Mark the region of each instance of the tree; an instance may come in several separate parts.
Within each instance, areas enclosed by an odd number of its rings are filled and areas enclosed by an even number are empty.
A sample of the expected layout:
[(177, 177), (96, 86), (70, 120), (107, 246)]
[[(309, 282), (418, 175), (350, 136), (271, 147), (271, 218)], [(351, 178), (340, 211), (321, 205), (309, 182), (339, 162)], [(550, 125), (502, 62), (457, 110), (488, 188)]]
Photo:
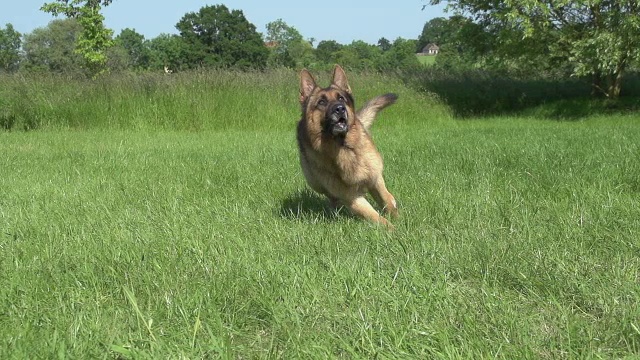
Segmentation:
[(119, 72), (130, 70), (134, 70), (132, 63), (131, 57), (127, 51), (124, 47), (118, 44), (114, 44), (114, 46), (110, 47), (107, 51), (107, 61), (106, 66), (110, 73)]
[(24, 36), (23, 46), (24, 58), (21, 64), (21, 68), (27, 71), (43, 71), (70, 74), (84, 74), (83, 63), (83, 57), (75, 51), (75, 46), (76, 40), (82, 30), (81, 27), (75, 19), (65, 19), (63, 20), (53, 20), (45, 27), (41, 28), (37, 28), (30, 33)]
[(10, 23), (6, 25), (5, 29), (0, 28), (0, 70), (7, 72), (12, 72), (18, 69), (20, 58), (21, 38), (21, 34), (15, 30)]
[(376, 62), (376, 68), (381, 71), (398, 70), (412, 70), (420, 68), (420, 63), (415, 54), (416, 40), (408, 40), (401, 38), (397, 38), (393, 43), (388, 50), (383, 53)]
[(333, 64), (337, 63), (337, 54), (344, 46), (333, 40), (324, 40), (319, 42), (316, 48), (315, 53), (316, 57), (319, 62), (326, 64)]
[(341, 65), (345, 68), (350, 69), (361, 69), (362, 66), (360, 57), (354, 48), (347, 45), (343, 47), (335, 53), (335, 63)]
[(353, 68), (366, 70), (374, 68), (376, 63), (383, 52), (375, 45), (369, 44), (361, 40), (355, 40), (350, 44), (343, 47), (339, 53), (340, 55), (338, 59), (340, 64), (346, 64), (345, 66)]
[(437, 44), (441, 48), (436, 59), (436, 65), (449, 69), (465, 70), (474, 68), (493, 60), (498, 56), (492, 53), (494, 45), (491, 40), (494, 37), (485, 28), (466, 17), (459, 15), (455, 15), (447, 19), (443, 18), (435, 18), (425, 24), (423, 31), (417, 43), (422, 44), (416, 47), (421, 51), (426, 44), (433, 43)]
[[(374, 69), (376, 63), (382, 54), (382, 50), (378, 46), (369, 44), (361, 40), (356, 40), (348, 45), (340, 45), (338, 49), (331, 54), (331, 58), (332, 62), (342, 65), (343, 67), (352, 69), (369, 70)], [(318, 46), (318, 50), (320, 50), (323, 43), (322, 41)], [(333, 43), (327, 43), (327, 48)]]
[(383, 52), (385, 52), (391, 49), (392, 45), (390, 41), (384, 37), (383, 37), (379, 39), (377, 45), (379, 49)]
[(433, 43), (441, 46), (451, 41), (452, 34), (457, 30), (451, 26), (451, 22), (449, 20), (442, 17), (438, 17), (432, 19), (425, 23), (422, 32), (417, 41), (416, 46), (417, 44), (416, 52), (421, 52), (426, 45)]
[(144, 35), (137, 33), (134, 29), (124, 28), (114, 40), (114, 46), (123, 48), (127, 56), (127, 68), (135, 69), (138, 70), (147, 68), (149, 64), (149, 49), (144, 37)]
[(267, 64), (268, 50), (264, 45), (261, 35), (256, 30), (255, 26), (248, 21), (241, 10), (230, 10), (224, 5), (204, 6), (196, 13), (188, 13), (175, 25), (186, 45), (186, 60), (190, 67), (207, 66), (214, 66), (248, 68), (262, 68)]
[[(454, 11), (472, 14), (479, 23), (495, 28), (496, 41), (514, 43), (514, 39), (531, 39), (533, 44), (540, 45), (540, 39), (544, 39), (545, 49), (551, 57), (563, 61), (570, 65), (573, 76), (592, 76), (594, 89), (610, 98), (617, 98), (620, 94), (623, 77), (629, 65), (640, 57), (638, 50), (640, 46), (640, 3), (636, 0), (592, 0), (558, 1), (516, 0), (500, 2), (489, 0), (450, 0), (449, 5)], [(432, 5), (439, 4), (443, 0), (429, 0)], [(516, 47), (522, 51), (525, 47)]]
[(104, 17), (100, 12), (102, 6), (108, 6), (113, 0), (57, 0), (50, 3), (45, 3), (40, 10), (50, 13), (55, 16), (63, 14), (69, 18), (77, 19), (78, 24), (82, 27), (82, 31), (76, 40), (76, 51), (83, 56), (85, 66), (88, 70), (90, 75), (94, 77), (106, 71), (107, 55), (107, 49), (113, 45), (112, 37), (113, 31), (104, 27)]
[(177, 71), (191, 68), (186, 56), (187, 50), (187, 46), (181, 37), (177, 35), (161, 34), (148, 42), (149, 50), (149, 68), (156, 70), (163, 70), (165, 67), (173, 71)]
[(285, 23), (281, 18), (277, 20), (269, 23), (266, 26), (267, 33), (265, 39), (270, 46), (269, 64), (272, 66), (299, 67), (308, 66), (313, 60), (313, 50), (312, 46), (309, 42), (304, 40), (302, 35), (293, 27)]

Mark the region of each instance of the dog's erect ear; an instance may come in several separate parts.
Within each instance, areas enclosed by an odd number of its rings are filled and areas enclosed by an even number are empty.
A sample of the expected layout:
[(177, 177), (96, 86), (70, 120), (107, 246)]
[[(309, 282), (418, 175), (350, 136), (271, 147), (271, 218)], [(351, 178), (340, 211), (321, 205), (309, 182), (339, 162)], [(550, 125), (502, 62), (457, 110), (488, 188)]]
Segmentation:
[(303, 69), (300, 74), (300, 103), (304, 103), (305, 101), (311, 94), (316, 87), (317, 86), (315, 80), (308, 70)]
[(339, 65), (335, 65), (333, 73), (332, 83), (338, 87), (344, 90), (350, 94), (352, 93), (348, 83), (346, 75), (343, 69)]

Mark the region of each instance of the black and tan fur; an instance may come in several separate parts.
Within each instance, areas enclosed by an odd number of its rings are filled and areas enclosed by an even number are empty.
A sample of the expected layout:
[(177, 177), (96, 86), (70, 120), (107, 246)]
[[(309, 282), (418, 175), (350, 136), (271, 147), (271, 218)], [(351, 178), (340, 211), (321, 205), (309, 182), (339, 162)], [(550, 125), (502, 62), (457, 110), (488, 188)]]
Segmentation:
[(356, 113), (353, 96), (343, 69), (337, 65), (334, 69), (331, 86), (324, 88), (318, 87), (314, 78), (306, 69), (301, 72), (300, 97), (302, 108), (302, 118), (299, 122), (297, 132), (302, 170), (309, 186), (317, 192), (327, 196), (334, 205), (342, 204), (350, 209), (353, 213), (371, 221), (392, 227), (390, 223), (375, 210), (365, 197), (366, 193), (370, 193), (387, 214), (395, 217), (399, 214), (395, 199), (387, 189), (382, 175), (383, 161), (373, 142), (368, 130), (380, 110), (395, 102), (397, 96), (393, 94), (382, 95), (371, 100)]

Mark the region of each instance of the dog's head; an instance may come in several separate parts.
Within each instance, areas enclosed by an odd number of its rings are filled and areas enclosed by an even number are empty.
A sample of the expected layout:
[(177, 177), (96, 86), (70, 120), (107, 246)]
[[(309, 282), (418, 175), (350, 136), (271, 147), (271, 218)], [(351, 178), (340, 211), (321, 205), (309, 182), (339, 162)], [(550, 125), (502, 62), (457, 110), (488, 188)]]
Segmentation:
[(333, 72), (332, 82), (330, 86), (326, 88), (319, 88), (316, 83), (312, 75), (305, 69), (301, 71), (300, 100), (304, 116), (312, 125), (316, 127), (325, 134), (335, 137), (344, 137), (355, 122), (354, 101), (344, 70), (338, 65), (336, 65)]

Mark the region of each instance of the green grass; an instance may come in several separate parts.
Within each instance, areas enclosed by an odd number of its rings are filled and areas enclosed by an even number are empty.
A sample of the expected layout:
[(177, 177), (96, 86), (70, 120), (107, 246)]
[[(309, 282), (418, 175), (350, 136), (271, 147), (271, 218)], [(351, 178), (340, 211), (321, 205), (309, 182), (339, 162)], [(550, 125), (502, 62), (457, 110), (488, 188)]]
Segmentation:
[(421, 64), (426, 65), (432, 65), (434, 64), (436, 60), (436, 56), (428, 56), (420, 55), (422, 56), (417, 56), (417, 58)]
[[(215, 130), (281, 130), (294, 124), (300, 113), (298, 79), (296, 72), (275, 70), (263, 73), (219, 71), (185, 73), (168, 76), (164, 74), (116, 75), (98, 81), (65, 79), (51, 76), (36, 77), (0, 76), (0, 129), (7, 128), (12, 130), (53, 129), (105, 129), (154, 131), (163, 130), (188, 130), (192, 131)], [(425, 98), (404, 86), (395, 78), (364, 74), (351, 78), (351, 86), (360, 89), (357, 95), (358, 104), (363, 104), (366, 99), (391, 91), (397, 92), (406, 102), (398, 107), (409, 117), (424, 110), (414, 104), (424, 103)], [(451, 111), (427, 98), (434, 114), (445, 116)], [(316, 74), (326, 86), (330, 72)]]
[[(352, 86), (359, 101), (385, 91), (398, 91), (400, 102), (383, 113), (374, 128), (375, 140), (384, 156), (387, 185), (401, 204), (401, 215), (392, 234), (344, 213), (333, 214), (323, 199), (307, 191), (298, 165), (294, 131), (299, 111), (296, 103), (297, 81), (294, 73), (248, 74), (228, 84), (208, 73), (188, 95), (188, 76), (170, 79), (143, 103), (135, 83), (107, 85), (104, 93), (90, 93), (99, 85), (75, 84), (37, 98), (32, 109), (41, 108), (37, 99), (56, 98), (51, 112), (68, 115), (53, 117), (42, 109), (40, 131), (0, 132), (0, 250), (0, 358), (494, 358), (636, 358), (640, 352), (640, 176), (640, 119), (636, 114), (593, 116), (581, 121), (561, 122), (532, 118), (501, 117), (466, 121), (454, 120), (443, 106), (388, 79), (372, 76), (354, 79)], [(173, 121), (148, 118), (151, 108), (161, 106), (160, 98), (173, 101)], [(76, 107), (59, 102), (77, 86), (88, 91), (78, 91)], [(183, 106), (189, 96), (210, 103)], [(126, 119), (134, 110), (145, 115), (135, 121)], [(81, 124), (82, 113), (96, 115)]]

